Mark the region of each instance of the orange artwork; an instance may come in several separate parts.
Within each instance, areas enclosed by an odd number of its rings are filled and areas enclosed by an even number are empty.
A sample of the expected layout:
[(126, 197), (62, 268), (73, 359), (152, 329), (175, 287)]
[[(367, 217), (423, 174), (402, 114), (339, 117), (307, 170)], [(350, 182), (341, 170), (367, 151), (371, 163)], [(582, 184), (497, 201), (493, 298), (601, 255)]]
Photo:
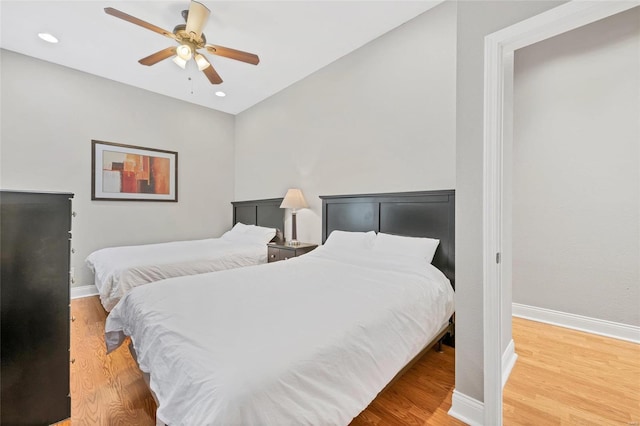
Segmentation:
[(102, 154), (103, 177), (102, 182), (102, 191), (106, 193), (127, 193), (170, 194), (170, 158), (131, 154), (122, 152), (105, 150)]

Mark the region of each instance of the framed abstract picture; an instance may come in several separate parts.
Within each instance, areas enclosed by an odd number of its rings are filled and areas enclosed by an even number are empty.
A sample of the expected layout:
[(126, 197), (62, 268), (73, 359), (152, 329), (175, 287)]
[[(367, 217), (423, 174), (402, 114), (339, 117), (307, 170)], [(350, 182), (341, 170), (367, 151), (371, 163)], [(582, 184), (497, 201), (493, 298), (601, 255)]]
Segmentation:
[(92, 140), (92, 200), (168, 201), (173, 202), (178, 202), (177, 185), (178, 153), (170, 151)]

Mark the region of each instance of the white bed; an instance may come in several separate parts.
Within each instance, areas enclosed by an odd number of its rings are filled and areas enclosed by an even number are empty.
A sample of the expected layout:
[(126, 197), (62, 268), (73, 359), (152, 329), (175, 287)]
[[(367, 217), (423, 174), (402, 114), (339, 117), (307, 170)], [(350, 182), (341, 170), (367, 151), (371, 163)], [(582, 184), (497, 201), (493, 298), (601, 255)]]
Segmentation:
[(447, 324), (453, 312), (453, 289), (443, 273), (422, 258), (327, 245), (303, 256), (286, 261), (220, 272), (163, 280), (152, 285), (135, 288), (124, 297), (107, 318), (105, 330), (108, 351), (116, 348), (130, 335), (141, 370), (150, 374), (150, 386), (159, 403), (157, 419), (171, 425), (219, 424), (230, 425), (344, 425), (361, 412), (397, 373), (429, 343)]
[(215, 238), (132, 246), (109, 247), (95, 251), (86, 258), (86, 263), (94, 274), (94, 281), (100, 295), (101, 302), (106, 310), (110, 311), (126, 293), (135, 287), (168, 278), (218, 271), (259, 264), (267, 262), (267, 244), (276, 234), (276, 229), (238, 223), (220, 238)]

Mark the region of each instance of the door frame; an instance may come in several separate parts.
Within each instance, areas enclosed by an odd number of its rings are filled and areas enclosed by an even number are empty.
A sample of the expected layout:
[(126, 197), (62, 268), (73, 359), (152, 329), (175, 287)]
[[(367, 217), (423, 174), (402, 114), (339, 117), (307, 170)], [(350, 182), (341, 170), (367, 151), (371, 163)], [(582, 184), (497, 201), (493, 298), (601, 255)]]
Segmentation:
[(502, 309), (505, 303), (511, 304), (513, 300), (506, 300), (502, 279), (503, 264), (500, 260), (502, 250), (503, 226), (503, 146), (513, 123), (513, 58), (516, 50), (608, 17), (640, 5), (640, 1), (596, 1), (574, 0), (560, 6), (491, 34), (485, 36), (484, 105), (483, 237), (483, 316), (484, 376), (484, 425), (502, 426), (502, 393), (503, 381), (501, 336), (506, 327), (511, 327), (510, 318), (508, 324), (502, 324)]

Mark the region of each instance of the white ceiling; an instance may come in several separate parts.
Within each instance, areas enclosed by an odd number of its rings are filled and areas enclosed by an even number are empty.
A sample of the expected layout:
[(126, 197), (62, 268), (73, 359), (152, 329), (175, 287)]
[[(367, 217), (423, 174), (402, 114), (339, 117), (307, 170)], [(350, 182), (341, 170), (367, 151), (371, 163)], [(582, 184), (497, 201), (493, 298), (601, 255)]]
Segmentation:
[[(175, 98), (232, 114), (239, 113), (440, 3), (438, 1), (201, 1), (212, 11), (203, 31), (209, 43), (259, 54), (260, 64), (256, 66), (212, 55), (206, 55), (225, 82), (212, 86), (191, 60), (184, 71), (168, 59), (150, 67), (139, 65), (138, 60), (175, 43), (169, 38), (104, 13), (104, 7), (112, 7), (172, 32), (175, 25), (184, 23), (180, 12), (189, 7), (189, 1), (12, 1), (0, 0), (0, 47)], [(39, 32), (49, 32), (61, 41), (57, 44), (49, 44), (37, 38)], [(227, 92), (225, 99), (214, 96), (216, 90)]]

